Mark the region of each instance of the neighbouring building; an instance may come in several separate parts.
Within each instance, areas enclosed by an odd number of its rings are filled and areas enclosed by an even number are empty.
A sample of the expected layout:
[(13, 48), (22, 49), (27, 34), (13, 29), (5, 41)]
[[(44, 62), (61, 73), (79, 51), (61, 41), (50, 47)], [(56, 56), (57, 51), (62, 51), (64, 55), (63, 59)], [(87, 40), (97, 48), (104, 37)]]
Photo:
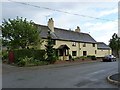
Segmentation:
[(97, 57), (105, 57), (103, 56), (108, 55), (112, 54), (111, 48), (109, 46), (102, 42), (97, 42)]
[(50, 18), (48, 22), (48, 25), (47, 26), (43, 25), (38, 25), (37, 23), (38, 28), (41, 32), (40, 34), (42, 38), (44, 41), (41, 47), (43, 49), (45, 49), (45, 47), (47, 35), (48, 30), (52, 31), (51, 32), (51, 35), (54, 42), (54, 48), (57, 49), (58, 52), (57, 52), (59, 56), (59, 59), (63, 60), (67, 60), (69, 59), (69, 55), (71, 55), (73, 58), (82, 56), (95, 55), (97, 57), (102, 57), (107, 54), (111, 54), (111, 50), (109, 53), (110, 47), (107, 53), (106, 48), (102, 47), (102, 49), (98, 42), (87, 33), (85, 33), (81, 32), (81, 30), (79, 26), (78, 25), (76, 29), (75, 30), (75, 31), (63, 29), (54, 27), (54, 22), (52, 18)]

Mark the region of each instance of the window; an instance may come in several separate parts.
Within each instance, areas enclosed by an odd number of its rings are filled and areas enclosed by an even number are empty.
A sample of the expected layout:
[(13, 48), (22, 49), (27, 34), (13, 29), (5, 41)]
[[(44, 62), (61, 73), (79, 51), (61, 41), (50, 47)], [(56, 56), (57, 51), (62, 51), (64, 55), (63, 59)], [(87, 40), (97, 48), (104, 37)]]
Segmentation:
[(77, 52), (78, 51), (72, 51), (72, 56), (76, 56)]
[(95, 50), (95, 54), (97, 54), (97, 50)]
[(76, 42), (72, 42), (72, 46), (76, 46)]
[(53, 45), (56, 45), (56, 40), (52, 40)]
[(91, 44), (94, 46), (92, 47), (95, 47), (95, 43)]
[(84, 42), (83, 47), (86, 47), (86, 43), (85, 44)]
[(87, 56), (87, 51), (83, 51), (83, 56)]

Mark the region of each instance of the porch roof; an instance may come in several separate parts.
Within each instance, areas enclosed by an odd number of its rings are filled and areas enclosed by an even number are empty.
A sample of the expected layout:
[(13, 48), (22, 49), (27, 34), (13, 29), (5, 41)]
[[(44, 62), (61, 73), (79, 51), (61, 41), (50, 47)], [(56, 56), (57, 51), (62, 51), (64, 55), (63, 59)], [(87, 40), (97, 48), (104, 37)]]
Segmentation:
[(61, 45), (57, 48), (60, 49), (71, 49), (66, 45)]

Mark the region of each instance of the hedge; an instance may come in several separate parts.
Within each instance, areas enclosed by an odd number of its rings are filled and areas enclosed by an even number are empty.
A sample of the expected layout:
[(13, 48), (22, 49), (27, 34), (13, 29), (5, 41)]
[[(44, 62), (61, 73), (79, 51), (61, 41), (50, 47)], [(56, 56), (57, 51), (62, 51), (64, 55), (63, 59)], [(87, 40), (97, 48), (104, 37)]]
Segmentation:
[(22, 49), (20, 50), (14, 50), (14, 53), (15, 61), (19, 59), (20, 58), (25, 58), (27, 55), (28, 58), (33, 57), (33, 58), (38, 60), (43, 61), (45, 60), (45, 50), (41, 50), (27, 49)]

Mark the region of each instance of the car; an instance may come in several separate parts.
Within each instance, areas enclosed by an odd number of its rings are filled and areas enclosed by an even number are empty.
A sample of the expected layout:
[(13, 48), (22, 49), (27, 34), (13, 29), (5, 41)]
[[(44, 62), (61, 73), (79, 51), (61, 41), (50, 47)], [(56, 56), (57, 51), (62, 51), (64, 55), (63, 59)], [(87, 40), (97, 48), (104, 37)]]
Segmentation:
[(102, 61), (105, 62), (105, 61), (108, 62), (116, 61), (116, 57), (112, 55), (107, 55), (103, 57)]

